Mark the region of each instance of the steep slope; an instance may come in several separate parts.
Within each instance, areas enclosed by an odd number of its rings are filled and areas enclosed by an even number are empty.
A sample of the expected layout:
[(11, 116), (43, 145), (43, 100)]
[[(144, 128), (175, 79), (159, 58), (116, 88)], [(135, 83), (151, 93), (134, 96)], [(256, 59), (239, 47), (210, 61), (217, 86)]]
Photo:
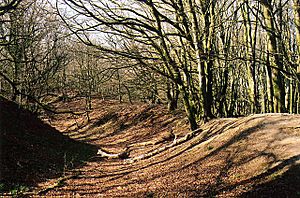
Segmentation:
[[(94, 157), (82, 167), (76, 169), (77, 176), (66, 181), (64, 185), (50, 191), (45, 195), (60, 196), (117, 197), (240, 197), (298, 197), (300, 193), (299, 165), (300, 153), (300, 116), (285, 114), (265, 114), (263, 115), (254, 115), (242, 118), (224, 119), (213, 120), (201, 126), (201, 130), (194, 137), (172, 147), (157, 153), (151, 157), (134, 162), (127, 159), (109, 159), (98, 156)], [(111, 153), (117, 153), (129, 147), (131, 150), (129, 158), (140, 156), (174, 143), (174, 139), (157, 140), (162, 136), (170, 131), (175, 134), (177, 139), (183, 138), (189, 133), (187, 122), (180, 112), (170, 113), (160, 106), (141, 104), (130, 105), (109, 101), (93, 100), (93, 110), (88, 115), (80, 116), (56, 117), (52, 124), (66, 135), (78, 140), (83, 140)], [(74, 101), (60, 106), (66, 109), (83, 106), (83, 101)], [(86, 121), (88, 116), (91, 121)]]
[(18, 107), (15, 103), (9, 101), (2, 97), (0, 97), (0, 144), (1, 148), (0, 157), (0, 188), (1, 192), (5, 192), (9, 191), (16, 193), (36, 185), (38, 183), (47, 179), (62, 176), (63, 172), (78, 165), (82, 160), (86, 160), (92, 155), (96, 153), (96, 147), (75, 141), (63, 135), (49, 125), (44, 123), (30, 112)]

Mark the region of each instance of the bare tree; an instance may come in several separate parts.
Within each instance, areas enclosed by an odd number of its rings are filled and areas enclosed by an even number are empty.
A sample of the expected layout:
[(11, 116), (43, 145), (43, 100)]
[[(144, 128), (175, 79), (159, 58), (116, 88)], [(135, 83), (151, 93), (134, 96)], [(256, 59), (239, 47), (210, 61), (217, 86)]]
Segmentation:
[[(58, 6), (61, 17), (72, 32), (81, 42), (98, 50), (115, 59), (119, 63), (118, 67), (122, 68), (122, 59), (126, 59), (134, 65), (138, 65), (153, 76), (159, 75), (166, 83), (166, 90), (164, 97), (154, 80), (153, 93), (161, 98), (165, 98), (171, 109), (175, 108), (177, 102), (180, 98), (192, 129), (197, 129), (197, 119), (208, 119), (218, 116), (238, 116), (251, 113), (270, 112), (297, 112), (299, 108), (295, 105), (299, 95), (298, 84), (295, 69), (300, 64), (294, 61), (293, 54), (297, 57), (299, 46), (297, 42), (291, 43), (298, 30), (298, 2), (264, 0), (260, 1), (242, 0), (221, 1), (169, 0), (149, 0), (141, 1), (135, 0), (121, 1), (61, 0), (73, 12), (62, 12), (67, 8)], [(120, 97), (121, 84), (127, 80), (119, 75), (118, 82), (118, 92)], [(296, 6), (292, 17), (289, 7), (292, 3)], [(291, 28), (286, 24), (292, 24), (295, 28)]]
[(6, 44), (1, 48), (0, 55), (1, 59), (0, 72), (1, 77), (2, 91), (13, 100), (30, 108), (36, 111), (38, 103), (42, 104), (44, 99), (49, 93), (53, 93), (55, 86), (55, 75), (65, 66), (67, 59), (67, 54), (62, 50), (63, 42), (61, 38), (59, 25), (56, 21), (55, 16), (44, 9), (48, 3), (41, 1), (37, 2), (31, 1), (22, 1), (14, 11), (2, 16), (6, 22), (1, 24), (1, 36)]

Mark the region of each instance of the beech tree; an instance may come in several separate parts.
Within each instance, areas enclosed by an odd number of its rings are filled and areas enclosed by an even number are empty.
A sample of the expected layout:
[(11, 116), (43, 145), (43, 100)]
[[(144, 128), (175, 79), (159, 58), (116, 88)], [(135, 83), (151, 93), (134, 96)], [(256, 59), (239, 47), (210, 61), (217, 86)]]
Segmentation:
[(184, 108), (192, 130), (197, 129), (199, 120), (206, 121), (215, 117), (224, 117), (241, 116), (253, 113), (282, 112), (296, 113), (300, 112), (299, 61), (300, 32), (299, 27), (299, 0), (262, 0), (258, 1), (250, 0), (211, 1), (205, 0), (137, 0), (116, 1), (112, 0), (103, 1), (91, 0), (56, 0), (56, 13), (42, 1), (12, 1), (0, 5), (1, 23), (0, 33), (1, 37), (1, 93), (22, 104), (38, 103), (42, 104), (50, 93), (67, 99), (70, 95), (84, 97), (87, 102), (86, 110), (91, 109), (91, 98), (95, 96), (105, 99), (116, 99), (122, 102), (127, 101), (132, 102), (139, 100), (146, 102), (166, 104), (170, 110)]
[(69, 94), (84, 96), (87, 102), (87, 109), (91, 109), (91, 96), (117, 99), (121, 102), (126, 101), (144, 100), (153, 103), (164, 103), (172, 110), (184, 108), (192, 130), (197, 129), (199, 120), (208, 120), (215, 117), (226, 117), (246, 115), (252, 113), (281, 112), (299, 113), (300, 109), (299, 64), (300, 41), (299, 18), (299, 0), (262, 0), (258, 1), (248, 0), (213, 1), (203, 0), (130, 0), (124, 1), (60, 0), (56, 3), (59, 20), (45, 1), (13, 1), (0, 5), (1, 62), (0, 69), (1, 93), (22, 104), (29, 104), (33, 101), (43, 104), (47, 95), (55, 93), (62, 94), (63, 98)]
[[(159, 97), (167, 99), (170, 109), (176, 108), (177, 99), (181, 99), (192, 129), (197, 129), (197, 119), (206, 120), (218, 116), (239, 116), (251, 113), (274, 112), (299, 112), (299, 80), (296, 74), (299, 66), (299, 1), (278, 1), (264, 0), (260, 1), (242, 0), (223, 1), (167, 0), (94, 1), (84, 0), (65, 0), (61, 2), (69, 6), (72, 12), (63, 13), (61, 8), (58, 4), (58, 9), (63, 20), (80, 41), (98, 50), (116, 57), (125, 57), (143, 68), (147, 68), (147, 72), (153, 72), (161, 76), (166, 82), (166, 92), (158, 92)], [(107, 41), (113, 37), (116, 44), (112, 48)]]

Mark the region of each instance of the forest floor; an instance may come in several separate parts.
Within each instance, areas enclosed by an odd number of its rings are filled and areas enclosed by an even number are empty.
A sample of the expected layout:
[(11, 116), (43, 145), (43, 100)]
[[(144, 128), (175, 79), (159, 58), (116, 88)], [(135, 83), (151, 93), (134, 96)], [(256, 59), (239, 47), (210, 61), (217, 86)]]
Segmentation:
[[(27, 112), (20, 110), (8, 101), (1, 99), (1, 123), (0, 127), (1, 131), (1, 177), (0, 190), (6, 191), (3, 196), (11, 194), (34, 197), (46, 196), (63, 197), (216, 197), (300, 197), (300, 115), (280, 114), (260, 114), (237, 118), (216, 119), (202, 125), (200, 131), (192, 138), (156, 153), (150, 157), (132, 162), (131, 159), (157, 150), (173, 143), (173, 138), (166, 138), (171, 131), (179, 139), (190, 133), (187, 120), (182, 112), (177, 111), (170, 113), (164, 108), (158, 105), (119, 103), (115, 101), (104, 101), (96, 99), (92, 102), (93, 109), (87, 114), (78, 115), (66, 114), (53, 115), (42, 122)], [(116, 159), (104, 158), (97, 154), (98, 149), (111, 153), (119, 153), (130, 147), (129, 159)], [(79, 111), (83, 110), (85, 103), (81, 100), (58, 104), (60, 109)], [(26, 185), (26, 189), (20, 188)]]

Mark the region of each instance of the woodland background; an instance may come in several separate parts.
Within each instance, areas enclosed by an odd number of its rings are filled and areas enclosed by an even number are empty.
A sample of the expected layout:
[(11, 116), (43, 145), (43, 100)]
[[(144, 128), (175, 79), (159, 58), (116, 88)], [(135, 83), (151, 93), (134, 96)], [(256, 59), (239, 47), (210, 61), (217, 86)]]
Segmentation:
[(162, 103), (168, 106), (169, 110), (184, 109), (188, 118), (191, 129), (196, 129), (198, 120), (206, 120), (216, 117), (234, 117), (257, 113), (280, 112), (299, 113), (300, 109), (300, 0), (294, 0), (156, 0), (108, 0), (104, 1), (86, 0), (63, 0), (53, 1), (14, 0), (2, 2), (0, 12), (0, 94), (5, 97), (34, 112), (60, 113), (52, 104), (59, 100), (67, 101), (75, 97), (83, 97), (86, 101), (86, 112), (92, 109), (91, 98), (116, 99), (122, 102), (144, 101), (154, 103)]

